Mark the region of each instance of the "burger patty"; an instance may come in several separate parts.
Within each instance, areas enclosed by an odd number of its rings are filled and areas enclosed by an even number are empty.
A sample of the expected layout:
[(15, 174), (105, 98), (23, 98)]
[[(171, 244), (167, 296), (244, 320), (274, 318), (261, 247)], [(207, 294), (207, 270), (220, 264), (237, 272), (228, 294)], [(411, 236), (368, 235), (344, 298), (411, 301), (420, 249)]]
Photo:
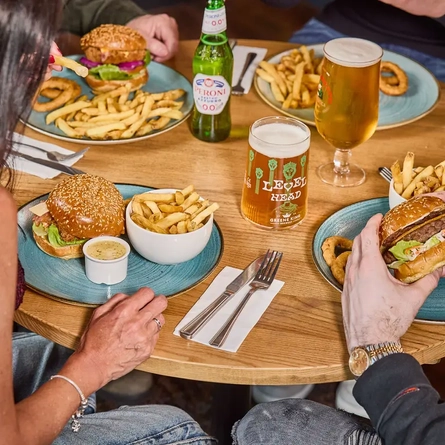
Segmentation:
[[(402, 238), (403, 241), (417, 241), (421, 243), (424, 243), (430, 238), (445, 228), (445, 218), (435, 220), (413, 231)], [(382, 255), (386, 263), (389, 264), (397, 260), (392, 253), (388, 250)]]

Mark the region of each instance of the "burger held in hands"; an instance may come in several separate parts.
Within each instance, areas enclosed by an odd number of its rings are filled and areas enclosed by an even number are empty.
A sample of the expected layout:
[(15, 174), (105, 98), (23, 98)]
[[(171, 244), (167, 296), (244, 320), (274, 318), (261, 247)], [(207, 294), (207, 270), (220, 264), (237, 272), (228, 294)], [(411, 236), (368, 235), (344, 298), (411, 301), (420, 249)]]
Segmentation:
[(130, 28), (119, 25), (106, 24), (98, 27), (82, 37), (80, 42), (82, 51), (86, 54), (79, 61), (89, 69), (88, 75), (85, 79), (88, 84), (94, 91), (104, 93), (129, 84), (132, 90), (136, 90), (147, 83), (149, 77), (147, 67), (151, 60), (150, 54), (146, 47), (146, 41), (140, 33)]

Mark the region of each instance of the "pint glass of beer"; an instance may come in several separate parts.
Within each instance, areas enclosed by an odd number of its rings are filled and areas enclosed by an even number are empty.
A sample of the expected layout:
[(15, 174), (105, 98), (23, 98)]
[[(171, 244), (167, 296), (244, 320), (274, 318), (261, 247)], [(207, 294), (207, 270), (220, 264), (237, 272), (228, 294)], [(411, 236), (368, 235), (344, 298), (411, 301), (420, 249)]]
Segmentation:
[(246, 170), (244, 178), (241, 206), (241, 212), (243, 217), (261, 228), (272, 229), (287, 229), (295, 226), (302, 222), (307, 212), (307, 180), (310, 139), (310, 130), (306, 125), (296, 119), (284, 117), (266, 117), (255, 122), (250, 128)]
[(366, 40), (354, 38), (339, 38), (327, 42), (324, 47), (324, 59), (322, 63), (320, 80), (315, 107), (315, 123), (321, 136), (336, 149), (333, 162), (320, 166), (317, 170), (319, 177), (326, 183), (340, 187), (355, 186), (365, 182), (365, 171), (357, 166), (349, 163), (351, 149), (361, 144), (370, 138), (375, 131), (378, 121), (379, 95), (380, 63), (383, 52), (380, 46)]

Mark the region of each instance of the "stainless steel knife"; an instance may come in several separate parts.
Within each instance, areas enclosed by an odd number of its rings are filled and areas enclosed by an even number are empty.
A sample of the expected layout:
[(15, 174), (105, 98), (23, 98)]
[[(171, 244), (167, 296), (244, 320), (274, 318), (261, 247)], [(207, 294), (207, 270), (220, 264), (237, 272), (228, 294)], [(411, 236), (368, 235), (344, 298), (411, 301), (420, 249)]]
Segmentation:
[(263, 255), (256, 259), (226, 287), (225, 291), (212, 303), (180, 330), (180, 336), (186, 339), (192, 339), (195, 334), (207, 323), (207, 321), (243, 287), (253, 279), (259, 269), (265, 255)]
[(12, 150), (11, 153), (14, 156), (19, 157), (38, 164), (57, 170), (69, 175), (84, 174), (86, 173), (76, 168), (71, 167), (55, 162), (31, 156), (14, 150)]

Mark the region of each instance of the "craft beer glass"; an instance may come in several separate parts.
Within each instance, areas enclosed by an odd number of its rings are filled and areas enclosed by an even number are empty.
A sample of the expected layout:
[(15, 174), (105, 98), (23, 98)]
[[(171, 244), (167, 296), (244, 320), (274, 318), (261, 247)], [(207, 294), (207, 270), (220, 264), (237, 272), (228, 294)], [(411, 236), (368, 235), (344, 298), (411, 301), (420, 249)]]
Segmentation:
[(333, 162), (320, 166), (317, 170), (319, 177), (325, 182), (329, 184), (342, 187), (355, 186), (365, 182), (365, 171), (357, 166), (349, 163), (352, 149), (369, 139), (375, 131), (378, 121), (380, 65), (380, 61), (383, 53), (381, 47), (376, 44), (363, 39), (349, 38), (339, 38), (327, 42), (324, 47), (324, 59), (322, 64), (320, 80), (315, 107), (315, 120), (318, 131), (323, 138), (336, 149)]
[(250, 129), (247, 162), (244, 180), (241, 205), (241, 210), (243, 217), (260, 227), (270, 229), (284, 229), (291, 228), (302, 222), (307, 212), (307, 179), (310, 139), (310, 131), (306, 125), (295, 119), (284, 117), (266, 117), (255, 122)]

